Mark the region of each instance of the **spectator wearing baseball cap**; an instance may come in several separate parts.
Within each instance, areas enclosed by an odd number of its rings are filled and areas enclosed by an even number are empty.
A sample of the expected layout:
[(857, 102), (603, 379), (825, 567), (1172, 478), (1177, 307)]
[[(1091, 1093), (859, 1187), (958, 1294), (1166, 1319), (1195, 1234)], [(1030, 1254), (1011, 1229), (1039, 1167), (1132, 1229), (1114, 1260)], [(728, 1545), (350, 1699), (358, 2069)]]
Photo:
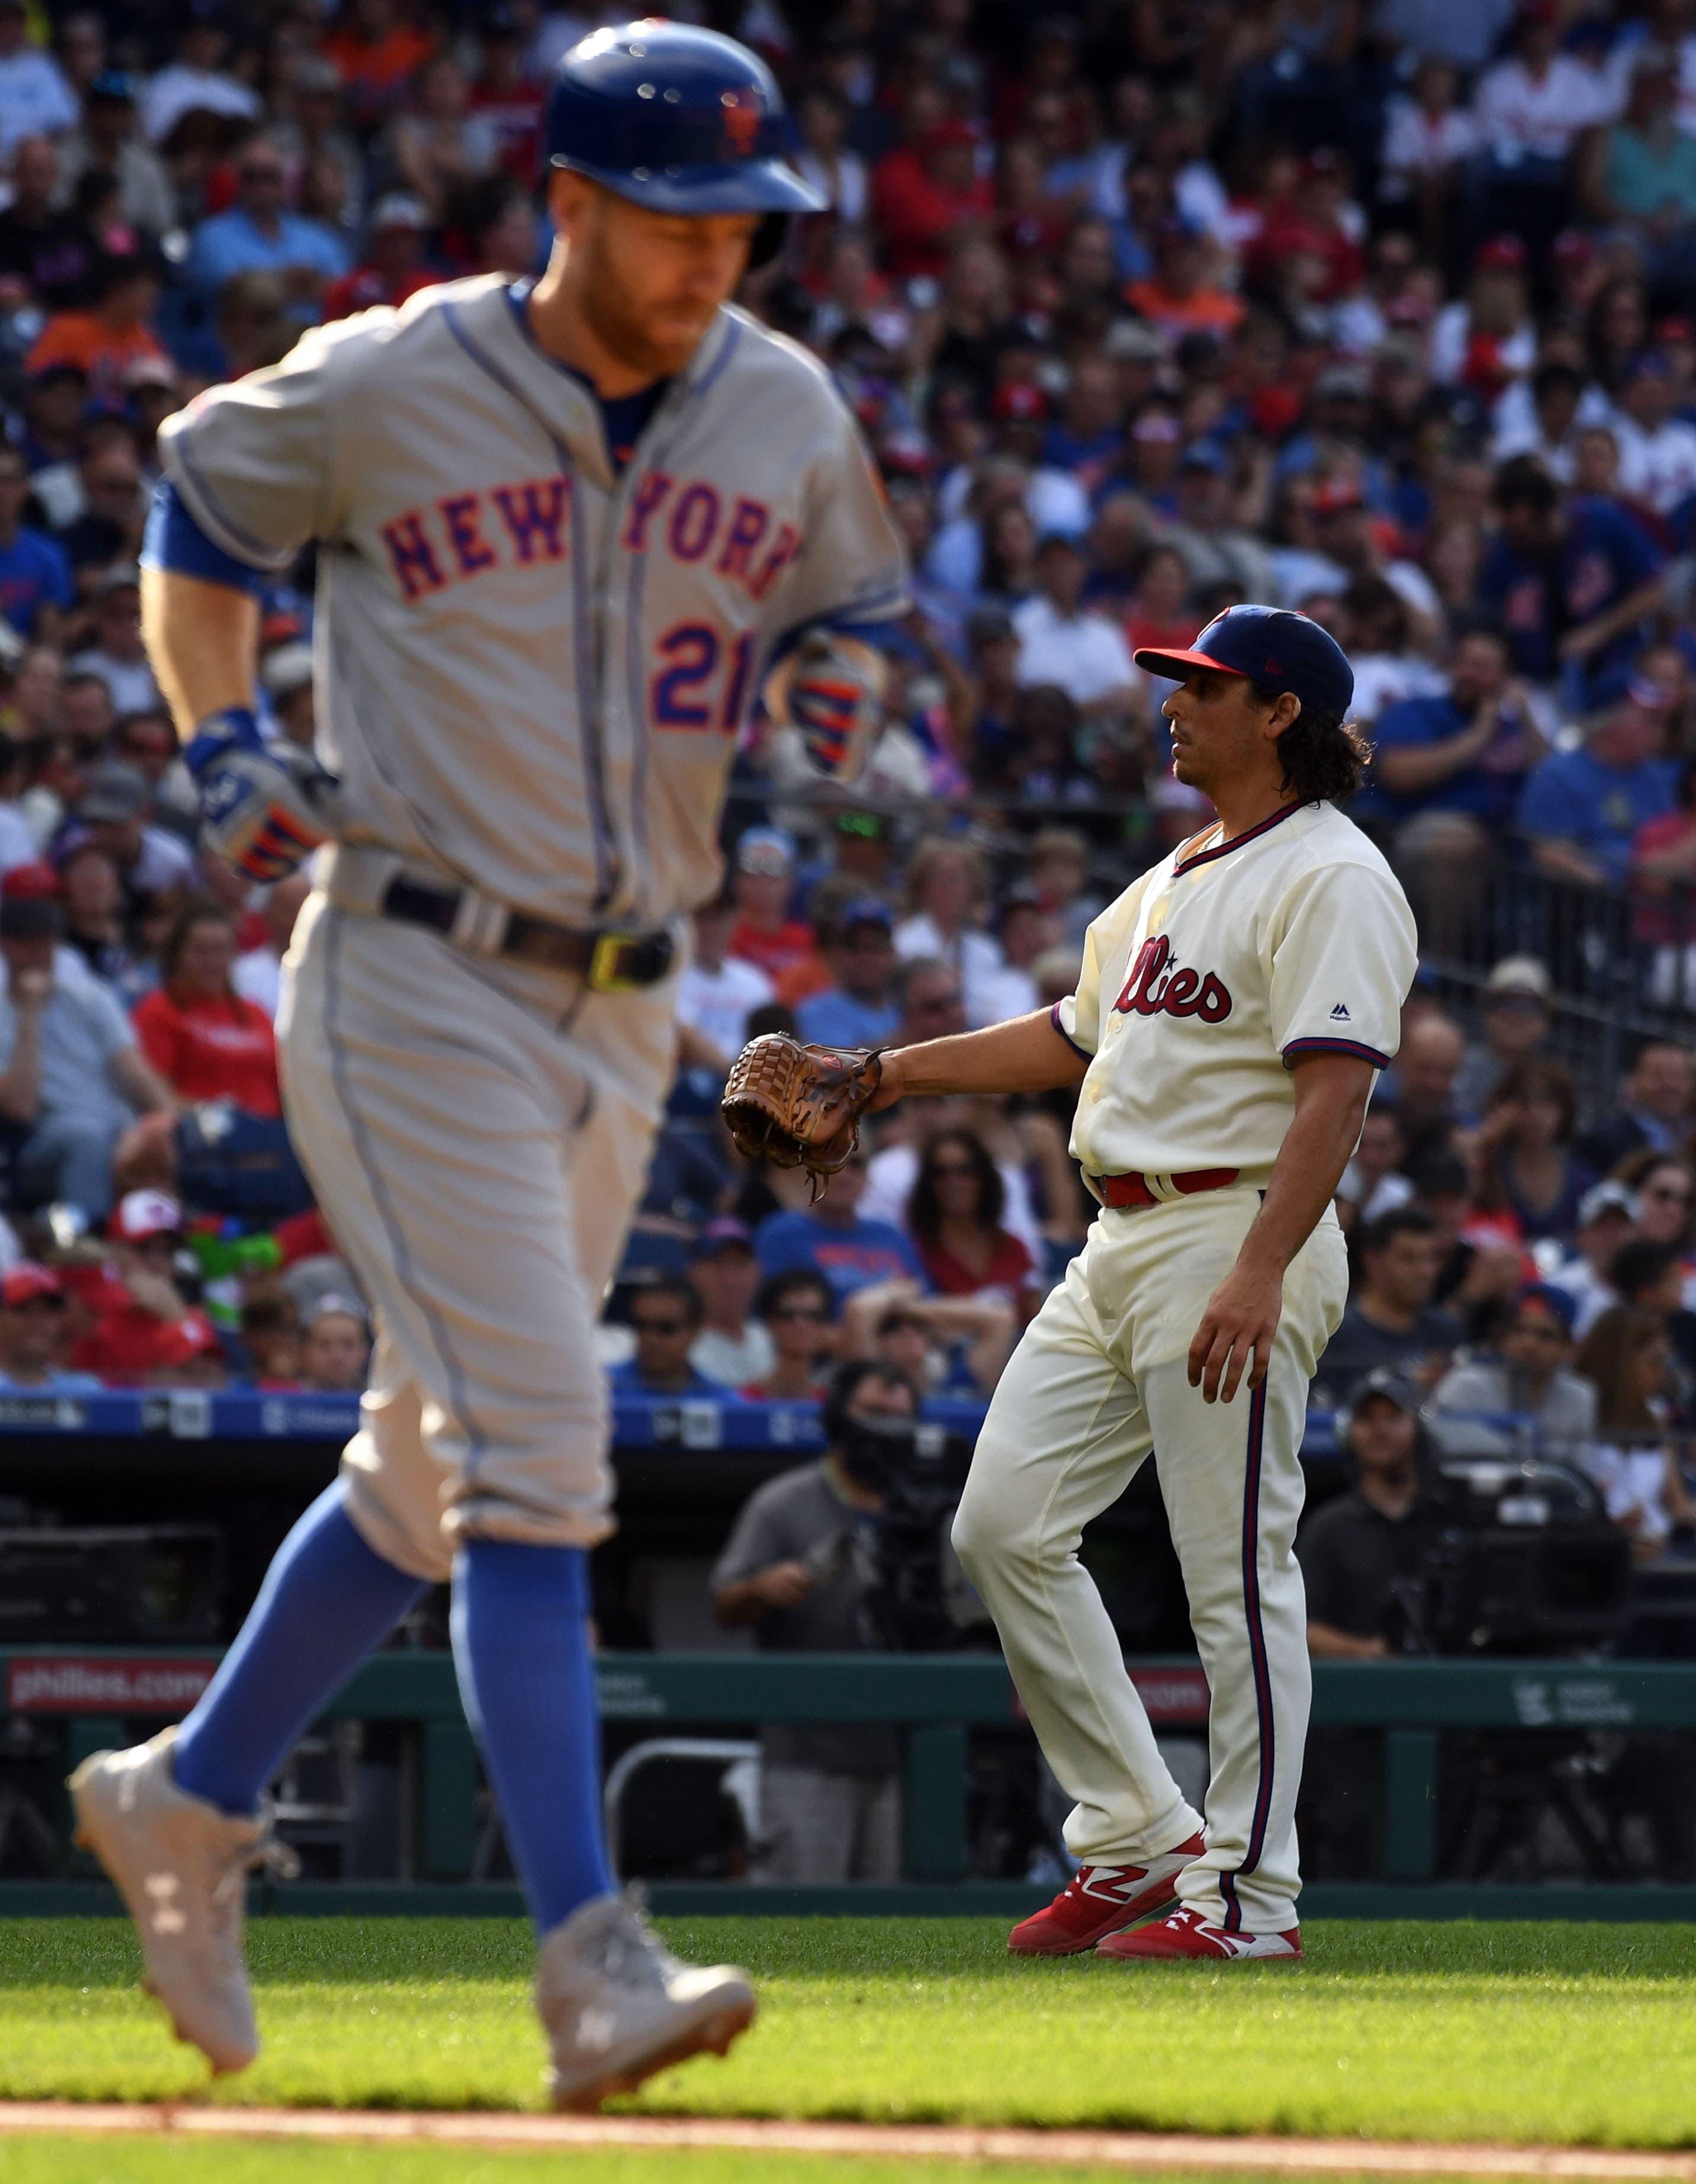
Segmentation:
[(63, 1364), (67, 1317), (64, 1284), (52, 1268), (25, 1260), (12, 1267), (0, 1280), (0, 1390), (58, 1396), (98, 1392), (102, 1384), (92, 1374), (70, 1371)]
[(762, 1277), (750, 1230), (740, 1220), (722, 1216), (706, 1224), (689, 1253), (689, 1278), (700, 1302), (702, 1319), (688, 1355), (695, 1370), (721, 1387), (734, 1390), (765, 1379), (776, 1365), (776, 1352), (769, 1330), (751, 1312)]
[(1520, 1062), (1542, 1056), (1552, 1023), (1553, 982), (1546, 967), (1536, 956), (1517, 954), (1498, 961), (1487, 978), (1482, 1000), (1482, 1039), (1470, 1045), (1454, 1082), (1453, 1101), (1462, 1121), (1470, 1126), (1481, 1117), (1504, 1077)]
[(776, 985), (788, 970), (812, 954), (814, 938), (811, 925), (790, 913), (797, 867), (793, 838), (777, 827), (761, 826), (746, 829), (736, 842), (731, 883), (737, 914), (728, 952), (757, 966)]
[(120, 1200), (109, 1227), (107, 1255), (116, 1283), (102, 1291), (96, 1323), (77, 1344), (75, 1362), (114, 1386), (198, 1384), (220, 1375), (221, 1348), (207, 1315), (186, 1301), (178, 1285), (176, 1260), (183, 1245), (183, 1217), (179, 1202), (162, 1191), (138, 1189)]
[(74, 842), (86, 838), (108, 854), (119, 872), (129, 916), (140, 913), (159, 894), (187, 886), (194, 875), (193, 853), (181, 838), (148, 820), (153, 792), (146, 776), (137, 766), (108, 760), (90, 769), (73, 813), (75, 826), (59, 838), (57, 852), (64, 855)]
[(1571, 1332), (1581, 1340), (1598, 1317), (1619, 1301), (1611, 1280), (1612, 1264), (1618, 1252), (1633, 1236), (1640, 1209), (1637, 1195), (1627, 1184), (1615, 1178), (1605, 1178), (1588, 1190), (1579, 1205), (1572, 1251), (1548, 1276), (1549, 1285), (1567, 1295), (1572, 1301)]
[(103, 1220), (111, 1202), (113, 1158), (119, 1136), (137, 1115), (169, 1112), (172, 1096), (137, 1045), (131, 1026), (114, 995), (60, 942), (64, 928), (57, 877), (47, 866), (18, 867), (0, 882), (0, 961), (3, 961), (6, 989), (0, 997), (0, 1117), (25, 1133), (14, 1164), (15, 1189), (25, 1206), (62, 1201), (75, 1206), (90, 1223)]
[[(1337, 1418), (1338, 1442), (1351, 1474), (1348, 1487), (1307, 1516), (1297, 1536), (1296, 1552), (1305, 1586), (1308, 1652), (1314, 1658), (1378, 1662), (1422, 1642), (1423, 1633), (1409, 1621), (1406, 1602), (1428, 1568), (1447, 1518), (1416, 1389), (1394, 1369), (1379, 1368), (1353, 1383)], [(1311, 1794), (1300, 1808), (1304, 1868), (1332, 1877), (1361, 1876), (1372, 1870), (1382, 1830), (1382, 1763), (1378, 1738), (1357, 1730), (1319, 1730), (1309, 1737), (1308, 1774), (1323, 1794)]]
[(442, 276), (426, 263), (425, 242), (431, 223), (429, 210), (418, 197), (396, 191), (377, 199), (367, 225), (365, 253), (358, 266), (332, 281), (325, 292), (323, 315), (327, 322), (377, 306), (398, 308), (412, 295), (438, 281)]
[[(1499, 1310), (1487, 1342), (1469, 1350), (1437, 1384), (1431, 1402), (1438, 1414), (1514, 1415), (1534, 1422), (1538, 1454), (1557, 1462), (1580, 1462), (1597, 1429), (1597, 1390), (1592, 1383), (1571, 1369), (1575, 1301), (1566, 1290), (1542, 1282), (1522, 1284), (1509, 1305)], [(1444, 1446), (1470, 1452), (1510, 1454), (1518, 1445), (1499, 1432), (1480, 1435), (1475, 1426), (1443, 1432)]]
[(800, 1035), (806, 1042), (849, 1048), (875, 1046), (893, 1038), (900, 1023), (900, 1011), (890, 992), (896, 961), (890, 911), (879, 899), (867, 895), (847, 903), (835, 918), (823, 947), (834, 983), (800, 1001), (795, 1013)]
[(332, 1291), (316, 1299), (302, 1317), (302, 1331), (298, 1354), (298, 1385), (310, 1392), (362, 1392), (367, 1382), (371, 1348), (370, 1328), (365, 1312), (352, 1298)]
[(1396, 1602), (1401, 1585), (1420, 1576), (1442, 1520), (1442, 1505), (1430, 1492), (1430, 1451), (1420, 1423), (1420, 1396), (1413, 1383), (1391, 1368), (1377, 1368), (1351, 1384), (1338, 1419), (1339, 1440), (1355, 1474), (1352, 1488), (1318, 1509), (1301, 1528), (1296, 1548), (1307, 1587), (1309, 1652), (1318, 1658), (1381, 1659), (1400, 1646), (1406, 1634), (1397, 1628)]

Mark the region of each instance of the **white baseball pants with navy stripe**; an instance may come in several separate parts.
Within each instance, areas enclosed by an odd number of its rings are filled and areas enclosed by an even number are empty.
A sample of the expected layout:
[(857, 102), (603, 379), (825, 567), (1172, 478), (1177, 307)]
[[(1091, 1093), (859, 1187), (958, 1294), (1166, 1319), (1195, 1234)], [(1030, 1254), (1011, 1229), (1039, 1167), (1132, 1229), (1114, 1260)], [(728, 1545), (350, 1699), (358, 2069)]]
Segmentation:
[(638, 993), (589, 994), (578, 977), (471, 955), (431, 931), (345, 908), (315, 891), (302, 913), (287, 962), (279, 1027), (283, 1092), (292, 1134), (330, 1228), (376, 1309), (379, 1337), (360, 1427), (342, 1462), (352, 1520), (377, 1552), (421, 1579), (444, 1580), (463, 1535), (589, 1546), (612, 1530), (606, 1385), (594, 1349), (594, 1326), (640, 1195), (674, 1055), (673, 978)]
[(1084, 1864), (1133, 1865), (1174, 1848), (1202, 1826), (1164, 1766), (1099, 1593), (1077, 1554), (1084, 1526), (1117, 1500), (1152, 1450), (1211, 1696), (1205, 1852), (1179, 1876), (1181, 1900), (1233, 1931), (1280, 1931), (1294, 1925), (1299, 1880), (1294, 1814), (1311, 1694), (1303, 1587), (1292, 1544), (1304, 1495), (1299, 1455), (1308, 1387), (1319, 1356), (1341, 1319), (1347, 1290), (1344, 1239), (1329, 1212), (1288, 1271), (1269, 1374), (1259, 1390), (1209, 1406), (1187, 1380), (1187, 1349), (1210, 1295), (1230, 1271), (1261, 1201), (1258, 1190), (1238, 1187), (1139, 1210), (1102, 1212), (1080, 1256), (1027, 1330), (993, 1397), (953, 1532), (960, 1558), (995, 1618), (1014, 1680), (1051, 1767), (1075, 1805), (1063, 1830), (1069, 1851)]

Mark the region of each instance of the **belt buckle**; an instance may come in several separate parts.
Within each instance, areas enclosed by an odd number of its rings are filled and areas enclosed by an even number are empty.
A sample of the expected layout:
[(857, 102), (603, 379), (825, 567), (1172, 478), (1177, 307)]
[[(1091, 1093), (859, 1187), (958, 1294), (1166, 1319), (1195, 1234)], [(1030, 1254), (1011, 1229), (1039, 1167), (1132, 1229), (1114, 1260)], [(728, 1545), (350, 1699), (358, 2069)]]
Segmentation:
[(601, 993), (617, 993), (639, 989), (656, 983), (669, 969), (674, 952), (671, 934), (663, 932), (644, 935), (605, 932), (595, 938), (586, 979), (592, 990)]

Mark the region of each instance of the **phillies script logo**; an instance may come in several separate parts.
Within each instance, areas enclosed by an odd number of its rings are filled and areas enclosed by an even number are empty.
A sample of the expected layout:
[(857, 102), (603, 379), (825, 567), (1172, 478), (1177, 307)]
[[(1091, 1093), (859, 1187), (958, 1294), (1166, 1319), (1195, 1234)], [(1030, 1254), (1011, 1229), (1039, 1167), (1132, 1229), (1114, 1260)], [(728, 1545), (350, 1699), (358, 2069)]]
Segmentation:
[(1172, 965), (1169, 939), (1163, 933), (1145, 941), (1132, 966), (1127, 983), (1114, 1006), (1116, 1011), (1152, 1017), (1163, 1013), (1177, 1017), (1197, 1017), (1208, 1024), (1221, 1022), (1230, 1012), (1233, 999), (1218, 976), (1209, 972), (1204, 977), (1191, 968)]

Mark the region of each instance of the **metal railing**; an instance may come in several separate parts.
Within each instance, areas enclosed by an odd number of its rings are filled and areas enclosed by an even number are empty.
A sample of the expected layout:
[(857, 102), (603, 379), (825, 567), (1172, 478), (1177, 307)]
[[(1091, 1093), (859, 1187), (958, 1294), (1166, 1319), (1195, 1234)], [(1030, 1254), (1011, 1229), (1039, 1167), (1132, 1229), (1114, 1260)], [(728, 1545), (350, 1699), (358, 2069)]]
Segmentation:
[[(789, 1722), (893, 1724), (903, 1736), (903, 1869), (907, 1891), (780, 1890), (709, 1884), (660, 1892), (674, 1908), (836, 1909), (889, 1908), (1001, 1908), (1034, 1893), (1005, 1883), (974, 1895), (967, 1885), (967, 1736), (971, 1725), (1010, 1728), (1022, 1717), (1004, 1663), (992, 1656), (608, 1654), (595, 1663), (603, 1719), (656, 1733), (679, 1727)], [(1619, 1664), (1532, 1660), (1390, 1662), (1314, 1663), (1314, 1727), (1375, 1730), (1382, 1735), (1381, 1880), (1330, 1892), (1358, 1910), (1492, 1911), (1542, 1903), (1546, 1915), (1696, 1916), (1696, 1889), (1599, 1884), (1545, 1890), (1436, 1883), (1439, 1732), (1445, 1730), (1548, 1732), (1696, 1731), (1696, 1663)], [(416, 1730), (414, 1883), (451, 1884), (429, 1892), (338, 1883), (284, 1885), (269, 1899), (276, 1908), (332, 1909), (488, 1908), (490, 1892), (469, 1891), (479, 1831), (479, 1769), (449, 1658), (436, 1654), (385, 1654), (362, 1667), (330, 1708), (330, 1718), (407, 1723)], [(79, 1652), (47, 1649), (0, 1652), (5, 1712), (64, 1723), (65, 1763), (183, 1712), (215, 1665), (215, 1656), (170, 1659), (134, 1650)], [(1197, 1732), (1206, 1728), (1209, 1693), (1198, 1663), (1180, 1658), (1129, 1663), (1156, 1728)], [(52, 1883), (0, 1883), (0, 1911), (108, 1908), (106, 1896), (84, 1881), (78, 1891)]]
[(1403, 874), (1420, 921), (1423, 971), (1444, 1003), (1469, 1017), (1477, 1004), (1492, 967), (1507, 956), (1530, 954), (1547, 967), (1554, 990), (1552, 1048), (1572, 1068), (1588, 1105), (1607, 1105), (1639, 1041), (1649, 1036), (1696, 1044), (1696, 886), (1642, 881), (1627, 886), (1591, 885), (1549, 875), (1533, 867), (1527, 844), (1510, 841), (1484, 862), (1462, 866), (1448, 861), (1408, 868)]

